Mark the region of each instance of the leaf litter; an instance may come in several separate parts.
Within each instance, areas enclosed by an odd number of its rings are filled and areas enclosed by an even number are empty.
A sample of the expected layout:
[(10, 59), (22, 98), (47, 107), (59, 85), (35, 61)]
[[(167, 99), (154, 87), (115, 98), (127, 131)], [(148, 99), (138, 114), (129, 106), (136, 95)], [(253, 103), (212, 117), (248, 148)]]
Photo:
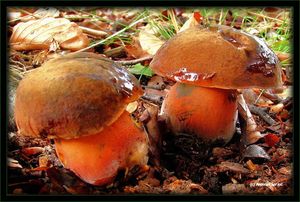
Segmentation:
[[(129, 171), (120, 171), (114, 183), (103, 187), (92, 186), (82, 181), (74, 174), (63, 167), (56, 155), (52, 140), (31, 139), (19, 136), (12, 116), (13, 98), (10, 102), (12, 120), (9, 127), (8, 158), (8, 193), (15, 194), (117, 194), (123, 193), (130, 194), (142, 193), (161, 194), (289, 194), (293, 192), (291, 179), (293, 171), (292, 150), (293, 135), (292, 130), (293, 106), (291, 92), (292, 82), (290, 73), (292, 66), (289, 40), (291, 36), (287, 22), (290, 20), (290, 10), (279, 8), (263, 8), (259, 9), (249, 8), (233, 9), (217, 8), (143, 9), (110, 9), (85, 7), (87, 8), (32, 8), (10, 9), (8, 22), (11, 47), (9, 65), (10, 72), (9, 85), (13, 90), (9, 97), (14, 97), (14, 90), (25, 74), (32, 71), (51, 58), (75, 51), (92, 51), (106, 56), (114, 60), (136, 75), (144, 89), (145, 93), (138, 102), (134, 102), (128, 109), (137, 118), (142, 121), (150, 138), (150, 160), (148, 166), (133, 169)], [(149, 63), (159, 47), (169, 38), (182, 30), (199, 25), (222, 24), (241, 29), (266, 39), (269, 44), (276, 52), (283, 65), (284, 88), (278, 92), (256, 89), (248, 89), (242, 92), (243, 96), (237, 130), (232, 140), (224, 146), (203, 145), (197, 138), (187, 134), (174, 135), (166, 129), (164, 117), (160, 115), (159, 110), (167, 92), (174, 82), (153, 74), (149, 67)], [(55, 26), (47, 28), (47, 38), (44, 32), (42, 22), (48, 21)], [(58, 31), (55, 27), (58, 22), (65, 22), (65, 29)], [(243, 139), (246, 132), (254, 134), (251, 139)], [(26, 23), (38, 24), (26, 29)], [(65, 33), (58, 36), (61, 31)]]

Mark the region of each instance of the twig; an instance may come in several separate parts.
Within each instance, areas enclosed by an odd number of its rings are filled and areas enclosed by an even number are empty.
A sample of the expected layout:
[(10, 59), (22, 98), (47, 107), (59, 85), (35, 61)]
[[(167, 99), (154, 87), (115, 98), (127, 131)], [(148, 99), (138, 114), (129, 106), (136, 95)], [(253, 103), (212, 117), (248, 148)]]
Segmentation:
[(142, 85), (143, 88), (148, 89), (162, 90), (164, 90), (165, 86), (164, 85), (162, 86), (148, 86)]
[(132, 65), (143, 62), (147, 60), (149, 60), (153, 58), (153, 56), (146, 56), (144, 57), (132, 60), (122, 61), (114, 61), (117, 63), (121, 65)]
[(146, 94), (142, 96), (141, 99), (151, 102), (158, 105), (161, 105), (163, 101), (163, 97), (158, 95), (148, 94)]
[(248, 106), (251, 112), (260, 116), (264, 121), (270, 125), (272, 125), (276, 123), (276, 121), (270, 117), (270, 115), (268, 114), (260, 108), (253, 105), (250, 105)]
[(271, 93), (267, 91), (263, 91), (263, 96), (271, 100), (272, 102), (277, 103), (282, 102), (282, 98), (279, 96), (275, 94)]
[(259, 95), (255, 101), (254, 104), (256, 104), (262, 95), (265, 90), (264, 89), (262, 90), (261, 91)]
[(107, 35), (109, 33), (107, 33), (103, 31), (93, 29), (82, 26), (78, 26), (83, 30), (84, 33), (99, 37), (102, 37)]
[(248, 11), (249, 14), (254, 15), (258, 17), (266, 18), (271, 20), (278, 21), (279, 22), (284, 23), (284, 21), (279, 19), (274, 18), (261, 14), (259, 14), (254, 12)]
[(87, 47), (74, 52), (68, 54), (72, 54), (85, 51), (89, 49), (97, 46), (104, 43), (110, 39), (120, 34), (129, 29), (135, 25), (143, 21), (150, 16), (146, 16), (146, 17), (140, 19), (136, 21), (119, 31), (102, 40)]
[(118, 47), (107, 50), (103, 52), (106, 56), (111, 57), (116, 57), (120, 56), (125, 53), (125, 49), (124, 46), (118, 46)]

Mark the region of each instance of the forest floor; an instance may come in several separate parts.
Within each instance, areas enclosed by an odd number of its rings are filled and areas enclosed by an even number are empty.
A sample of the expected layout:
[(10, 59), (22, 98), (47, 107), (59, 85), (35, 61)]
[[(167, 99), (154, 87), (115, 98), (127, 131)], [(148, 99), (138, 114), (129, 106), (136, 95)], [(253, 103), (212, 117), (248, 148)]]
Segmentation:
[[(49, 9), (25, 8), (10, 8), (9, 13), (9, 37), (13, 36), (13, 29), (20, 23), (32, 20), (38, 20), (44, 17), (63, 18), (75, 23), (88, 37), (89, 41), (88, 46), (79, 50), (89, 51), (104, 55), (122, 65), (138, 78), (145, 91), (144, 95), (136, 103), (136, 115), (139, 119), (143, 119), (148, 131), (155, 131), (157, 127), (161, 129), (162, 121), (157, 118), (157, 114), (168, 90), (174, 83), (154, 74), (149, 65), (158, 48), (167, 40), (175, 35), (185, 26), (204, 26), (217, 24), (230, 26), (262, 38), (277, 55), (281, 63), (284, 84), (281, 90), (249, 89), (241, 91), (257, 125), (257, 131), (261, 134), (249, 143), (244, 142), (245, 131), (242, 125), (243, 121), (241, 115), (236, 126), (236, 132), (230, 142), (225, 145), (209, 145), (203, 154), (203, 145), (194, 135), (182, 134), (175, 136), (169, 131), (162, 131), (161, 142), (153, 145), (155, 152), (150, 156), (149, 165), (141, 167), (135, 167), (129, 171), (120, 170), (114, 182), (106, 186), (95, 186), (85, 183), (71, 171), (63, 167), (56, 155), (54, 141), (45, 139), (21, 137), (14, 122), (13, 112), (15, 91), (19, 81), (30, 71), (41, 66), (44, 62), (59, 55), (68, 54), (71, 50), (60, 47), (60, 41), (53, 39), (45, 49), (34, 49), (33, 45), (27, 50), (17, 50), (13, 45), (14, 40), (10, 41), (11, 46), (9, 58), (9, 86), (10, 114), (8, 140), (8, 194), (117, 194), (121, 193), (132, 194), (141, 193), (164, 194), (170, 193), (195, 194), (293, 194), (293, 123), (292, 70), (293, 66), (291, 56), (292, 52), (290, 41), (293, 36), (291, 29), (291, 10), (287, 8), (236, 8), (232, 9), (224, 8), (136, 9), (124, 8), (116, 9), (92, 8), (85, 8), (53, 8)], [(28, 42), (25, 37), (24, 43)]]

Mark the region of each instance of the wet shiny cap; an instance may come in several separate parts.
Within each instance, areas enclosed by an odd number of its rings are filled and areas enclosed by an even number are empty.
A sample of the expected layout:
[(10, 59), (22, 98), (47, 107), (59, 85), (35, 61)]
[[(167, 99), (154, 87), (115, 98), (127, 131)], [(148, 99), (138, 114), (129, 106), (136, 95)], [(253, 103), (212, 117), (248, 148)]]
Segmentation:
[(27, 136), (56, 138), (56, 137), (68, 139), (95, 134), (101, 131), (105, 127), (111, 124), (118, 119), (125, 109), (128, 103), (137, 99), (143, 93), (137, 79), (126, 70), (110, 60), (93, 53), (76, 53), (50, 60), (37, 69), (27, 75), (20, 83), (16, 91), (15, 108), (15, 120), (20, 133)]
[(230, 89), (248, 88), (252, 87), (265, 88), (274, 88), (282, 86), (281, 73), (281, 69), (278, 58), (275, 54), (265, 43), (262, 39), (227, 26), (213, 26), (205, 28), (200, 26), (185, 30), (169, 40), (159, 49), (150, 64), (150, 66), (155, 73), (162, 76), (167, 77), (178, 82), (207, 87), (212, 87)]

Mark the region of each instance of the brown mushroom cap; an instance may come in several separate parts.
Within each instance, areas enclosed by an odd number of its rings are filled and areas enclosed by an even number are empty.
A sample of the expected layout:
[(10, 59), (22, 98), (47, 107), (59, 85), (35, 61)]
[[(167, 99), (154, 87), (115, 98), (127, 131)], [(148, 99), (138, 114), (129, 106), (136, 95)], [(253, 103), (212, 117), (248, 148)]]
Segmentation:
[(214, 26), (207, 28), (195, 27), (186, 30), (178, 34), (165, 43), (158, 51), (149, 66), (159, 75), (167, 77), (178, 82), (187, 83), (200, 86), (232, 89), (247, 88), (251, 87), (268, 88), (278, 87), (282, 85), (281, 78), (281, 71), (277, 56), (268, 47), (261, 39), (251, 35), (226, 26)]
[(129, 102), (135, 100), (141, 95), (142, 91), (136, 78), (110, 60), (93, 53), (78, 53), (64, 56), (48, 61), (39, 68), (28, 74), (20, 83), (16, 91), (15, 106), (15, 118), (17, 126), (21, 134), (35, 137), (39, 136), (53, 138), (59, 137), (67, 139), (99, 133), (104, 127), (109, 125), (119, 118)]

